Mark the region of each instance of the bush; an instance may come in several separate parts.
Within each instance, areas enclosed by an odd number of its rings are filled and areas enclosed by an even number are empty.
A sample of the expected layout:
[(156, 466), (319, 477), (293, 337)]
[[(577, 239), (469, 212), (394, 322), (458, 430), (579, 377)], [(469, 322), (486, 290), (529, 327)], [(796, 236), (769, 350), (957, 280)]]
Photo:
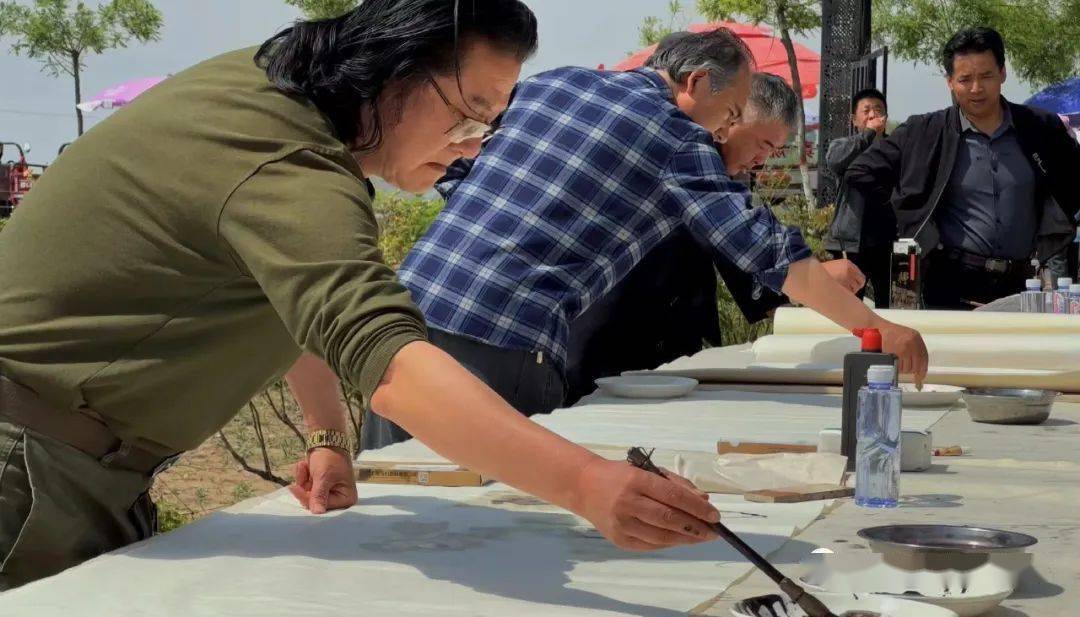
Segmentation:
[(394, 268), (398, 267), (414, 244), (426, 231), (443, 207), (444, 201), (440, 198), (431, 199), (402, 193), (391, 193), (385, 195), (381, 194), (376, 197), (374, 208), (380, 227), (380, 248), (387, 263)]
[(159, 498), (155, 502), (157, 509), (158, 527), (159, 533), (164, 533), (180, 527), (190, 522), (194, 519), (193, 515), (184, 511), (171, 501), (165, 500)]
[[(802, 230), (803, 236), (816, 257), (826, 259), (828, 255), (823, 246), (825, 234), (832, 219), (834, 210), (832, 207), (816, 209), (808, 208), (802, 195), (786, 199), (772, 208), (778, 219), (786, 225), (797, 227)], [(751, 342), (772, 332), (772, 319), (764, 320), (755, 324), (748, 323), (737, 306), (730, 292), (721, 280), (718, 286), (718, 305), (722, 337), (722, 341), (725, 346)]]
[(773, 208), (774, 212), (779, 220), (787, 225), (797, 227), (802, 230), (803, 236), (816, 257), (822, 260), (828, 259), (829, 255), (824, 246), (824, 239), (835, 210), (832, 206), (821, 208), (807, 208), (805, 200), (801, 196), (796, 198), (790, 198), (780, 205)]

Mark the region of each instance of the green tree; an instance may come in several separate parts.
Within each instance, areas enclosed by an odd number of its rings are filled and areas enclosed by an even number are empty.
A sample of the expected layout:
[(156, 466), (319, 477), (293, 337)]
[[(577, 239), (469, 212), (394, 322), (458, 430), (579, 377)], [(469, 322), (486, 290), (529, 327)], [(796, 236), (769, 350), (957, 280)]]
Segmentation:
[[(32, 7), (12, 1), (0, 2), (0, 35), (13, 38), (12, 50), (16, 54), (22, 54), (42, 62), (45, 69), (54, 76), (69, 75), (74, 79), (76, 105), (81, 102), (81, 72), (85, 67), (85, 57), (89, 54), (100, 54), (109, 49), (126, 47), (132, 39), (142, 43), (158, 39), (162, 23), (161, 13), (147, 0), (110, 0), (93, 9), (80, 0), (71, 8), (69, 0), (34, 0)], [(82, 112), (76, 107), (78, 134), (83, 134), (84, 124)]]
[(288, 4), (294, 6), (301, 10), (307, 19), (326, 19), (339, 16), (354, 8), (359, 4), (359, 0), (284, 0)]
[(1008, 57), (1019, 78), (1037, 88), (1064, 80), (1080, 72), (1080, 0), (917, 0), (873, 0), (873, 32), (876, 43), (888, 45), (892, 53), (901, 58), (939, 67), (942, 46), (956, 31), (969, 26), (991, 26), (998, 30), (1006, 41)]
[(797, 68), (797, 59), (791, 35), (804, 35), (821, 27), (820, 3), (809, 0), (698, 0), (698, 10), (710, 21), (722, 20), (733, 21), (741, 18), (756, 24), (766, 23), (779, 32), (781, 40), (787, 53), (793, 88), (798, 94), (797, 140), (799, 155), (799, 164), (804, 195), (809, 206), (813, 208), (815, 201), (809, 178), (809, 172), (805, 142), (806, 133), (801, 81)]
[(685, 20), (682, 15), (683, 9), (680, 0), (669, 0), (668, 7), (668, 16), (666, 20), (655, 16), (646, 17), (639, 29), (639, 38), (641, 45), (646, 46), (655, 44), (669, 34), (685, 27)]

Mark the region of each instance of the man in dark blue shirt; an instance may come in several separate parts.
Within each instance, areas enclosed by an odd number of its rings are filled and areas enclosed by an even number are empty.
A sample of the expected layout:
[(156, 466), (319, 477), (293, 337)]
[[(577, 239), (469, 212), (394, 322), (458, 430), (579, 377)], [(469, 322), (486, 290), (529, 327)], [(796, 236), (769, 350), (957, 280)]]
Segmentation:
[(948, 87), (956, 103), (952, 108), (911, 118), (886, 139), (879, 140), (851, 164), (845, 179), (849, 198), (868, 205), (890, 203), (896, 212), (900, 237), (916, 239), (924, 254), (923, 299), (928, 308), (968, 310), (1023, 290), (1024, 279), (1031, 275), (1030, 260), (1034, 257), (1044, 264), (1067, 249), (1076, 233), (1072, 221), (1080, 206), (1080, 195), (1074, 178), (1080, 166), (1080, 144), (1073, 140), (1055, 114), (1008, 102), (1000, 94), (1006, 76), (1004, 43), (999, 33), (989, 28), (969, 28), (956, 33), (942, 48)]

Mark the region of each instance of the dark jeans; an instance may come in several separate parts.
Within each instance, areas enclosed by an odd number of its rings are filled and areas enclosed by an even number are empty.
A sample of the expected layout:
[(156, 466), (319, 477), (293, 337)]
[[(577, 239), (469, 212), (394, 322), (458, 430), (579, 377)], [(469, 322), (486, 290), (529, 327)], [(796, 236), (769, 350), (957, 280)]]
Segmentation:
[[(517, 410), (528, 417), (538, 413), (548, 413), (563, 406), (566, 394), (564, 373), (545, 357), (538, 362), (538, 353), (500, 348), (432, 328), (428, 330), (430, 342), (449, 354), (491, 388)], [(361, 446), (363, 450), (376, 449), (412, 438), (409, 433), (392, 422), (374, 413), (370, 409), (365, 411), (361, 432)]]
[(1025, 271), (1015, 271), (1007, 273), (993, 273), (966, 265), (950, 258), (939, 249), (930, 254), (924, 264), (923, 295), (926, 308), (944, 310), (972, 310), (978, 306), (1023, 291), (1025, 279), (1030, 275)]
[[(566, 374), (568, 386), (568, 402), (572, 404), (596, 389), (595, 379), (619, 374), (626, 370), (651, 369), (677, 358), (700, 351), (705, 340), (714, 345), (721, 344), (717, 298), (717, 275), (711, 255), (695, 241), (688, 231), (679, 228), (649, 252), (611, 289), (570, 322), (567, 347)], [(744, 295), (751, 296), (752, 280), (735, 269), (731, 281), (742, 275), (746, 280)]]

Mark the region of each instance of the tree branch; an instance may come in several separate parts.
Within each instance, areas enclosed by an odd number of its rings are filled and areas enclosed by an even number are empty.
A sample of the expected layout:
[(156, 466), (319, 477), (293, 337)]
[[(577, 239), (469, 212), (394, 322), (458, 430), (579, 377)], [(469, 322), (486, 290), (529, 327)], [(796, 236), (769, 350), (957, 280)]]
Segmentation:
[(282, 478), (271, 472), (258, 469), (253, 467), (236, 451), (228, 440), (223, 431), (219, 430), (218, 435), (223, 445), (237, 463), (246, 471), (266, 480), (282, 486), (288, 486), (289, 482)]
[(266, 442), (264, 433), (262, 429), (261, 418), (255, 405), (250, 400), (248, 404), (253, 420), (253, 428), (255, 432), (262, 456), (264, 469), (269, 473), (272, 468), (266, 446)]
[(274, 401), (272, 396), (268, 390), (264, 390), (263, 395), (275, 416), (292, 431), (299, 441), (302, 449), (306, 448), (307, 442), (305, 437), (292, 420), (288, 416), (285, 400), (284, 387), (279, 384), (280, 394), (280, 408)]

